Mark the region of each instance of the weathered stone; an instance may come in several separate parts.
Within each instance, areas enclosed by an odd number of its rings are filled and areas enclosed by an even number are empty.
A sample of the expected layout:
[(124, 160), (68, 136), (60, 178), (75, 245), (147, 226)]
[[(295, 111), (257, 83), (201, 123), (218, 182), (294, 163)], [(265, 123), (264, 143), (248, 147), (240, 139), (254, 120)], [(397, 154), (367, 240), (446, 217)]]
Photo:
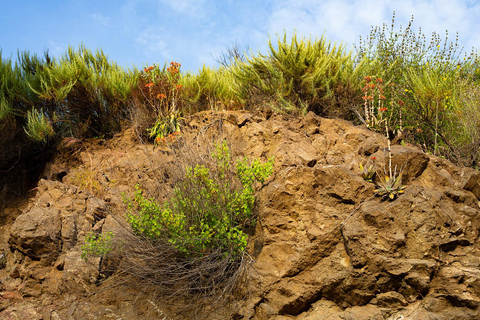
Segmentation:
[(377, 304), (379, 307), (388, 308), (397, 308), (407, 306), (408, 304), (404, 296), (397, 292), (393, 291), (389, 292), (383, 293), (377, 295), (376, 300), (377, 298)]
[(94, 289), (94, 285), (98, 279), (99, 273), (100, 257), (90, 257), (86, 263), (81, 257), (81, 250), (70, 250), (66, 255), (63, 270), (62, 278), (59, 287), (60, 292), (65, 293), (86, 293), (91, 291)]
[(471, 171), (468, 179), (465, 184), (464, 189), (471, 191), (479, 200), (480, 198), (480, 172), (476, 171)]
[(16, 220), (12, 227), (11, 234), (9, 241), (11, 247), (22, 252), (26, 255), (34, 259), (39, 259), (49, 257), (55, 259), (61, 251), (61, 230), (60, 211), (54, 208), (50, 209), (35, 207), (35, 208), (19, 216)]
[(7, 261), (7, 257), (5, 253), (1, 251), (0, 252), (0, 269), (2, 269), (6, 267)]
[(405, 281), (414, 288), (417, 292), (423, 296), (425, 296), (428, 292), (430, 288), (430, 278), (428, 275), (416, 272), (411, 272), (405, 277)]
[[(408, 183), (422, 174), (426, 169), (430, 159), (427, 155), (416, 148), (404, 146), (391, 146), (391, 153), (392, 161), (391, 168), (392, 172), (402, 173), (402, 180), (404, 183)], [(388, 173), (389, 171), (389, 166), (388, 153), (386, 147), (381, 150), (376, 152), (371, 156), (376, 158), (376, 163)]]

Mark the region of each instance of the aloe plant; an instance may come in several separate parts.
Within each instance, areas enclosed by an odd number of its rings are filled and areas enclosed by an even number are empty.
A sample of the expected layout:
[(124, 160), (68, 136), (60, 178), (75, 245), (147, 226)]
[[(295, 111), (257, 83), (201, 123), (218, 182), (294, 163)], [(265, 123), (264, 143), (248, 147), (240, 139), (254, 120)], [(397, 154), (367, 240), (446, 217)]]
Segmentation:
[(377, 195), (382, 196), (382, 198), (388, 197), (393, 201), (398, 195), (403, 193), (405, 188), (402, 184), (402, 172), (397, 176), (394, 174), (390, 176), (386, 174), (384, 178), (380, 177), (380, 180), (377, 184), (375, 191)]
[(360, 173), (362, 177), (365, 181), (372, 182), (373, 182), (373, 178), (376, 172), (375, 171), (374, 166), (373, 164), (368, 167), (366, 165), (365, 167), (360, 163), (359, 165)]

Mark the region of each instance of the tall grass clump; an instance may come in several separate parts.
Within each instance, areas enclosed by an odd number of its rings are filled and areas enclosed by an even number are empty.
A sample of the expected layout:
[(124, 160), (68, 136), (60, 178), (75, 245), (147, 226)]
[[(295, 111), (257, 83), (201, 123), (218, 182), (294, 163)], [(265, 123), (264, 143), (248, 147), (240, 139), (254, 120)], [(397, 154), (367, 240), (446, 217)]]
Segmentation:
[(56, 59), (49, 56), (47, 51), (43, 58), (31, 54), (27, 51), (20, 52), (14, 65), (10, 59), (3, 59), (0, 65), (2, 81), (0, 87), (0, 119), (12, 115), (21, 125), (28, 125), (30, 129), (35, 126), (28, 121), (33, 121), (35, 117), (27, 117), (33, 109), (42, 110), (44, 117), (50, 121), (56, 134), (64, 136), (89, 137), (107, 135), (120, 129), (127, 118), (127, 107), (129, 103), (131, 90), (135, 87), (138, 81), (138, 72), (134, 70), (127, 70), (108, 60), (107, 56), (99, 49), (95, 54), (81, 44), (77, 50), (70, 46), (62, 57)]
[(225, 142), (217, 145), (211, 155), (202, 156), (202, 163), (184, 168), (182, 177), (177, 181), (171, 198), (163, 203), (159, 203), (155, 199), (146, 197), (138, 187), (133, 198), (125, 200), (128, 205), (127, 221), (132, 231), (132, 236), (126, 239), (123, 271), (141, 279), (147, 285), (154, 284), (162, 297), (189, 297), (190, 306), (196, 306), (194, 301), (218, 301), (230, 294), (243, 276), (250, 259), (246, 251), (248, 232), (255, 224), (255, 192), (272, 173), (273, 159), (263, 163), (256, 159), (252, 161), (244, 158), (233, 164), (229, 147)]
[(476, 66), (478, 58), (474, 52), (468, 54), (458, 45), (458, 33), (454, 41), (449, 40), (447, 31), (444, 39), (437, 33), (433, 33), (429, 40), (421, 31), (415, 32), (412, 27), (413, 17), (406, 28), (395, 29), (394, 16), (391, 26), (375, 27), (365, 41), (361, 39), (358, 49), (357, 61), (362, 61), (367, 67), (368, 75), (383, 79), (387, 88), (385, 95), (391, 104), (385, 107), (391, 110), (397, 109), (397, 119), (401, 116), (402, 130), (408, 141), (421, 146), (424, 150), (439, 156), (443, 156), (462, 164), (474, 166), (478, 163), (478, 151), (474, 144), (479, 137), (471, 136), (477, 134), (480, 124), (474, 124), (474, 130), (468, 129), (472, 124), (468, 118), (460, 116), (468, 113), (477, 118), (479, 112), (471, 108), (472, 100), (465, 104), (465, 98), (476, 86)]
[(0, 54), (0, 146), (0, 171), (4, 172), (0, 178), (0, 205), (4, 204), (3, 199), (20, 197), (26, 190), (35, 184), (44, 164), (49, 160), (56, 143), (63, 137), (74, 136), (78, 138), (108, 136), (121, 129), (128, 119), (128, 107), (130, 103), (131, 91), (138, 83), (138, 71), (125, 69), (108, 60), (107, 56), (99, 49), (95, 54), (82, 45), (76, 50), (71, 46), (62, 57), (55, 59), (46, 52), (42, 58), (27, 51), (19, 52), (15, 62), (10, 58), (5, 58)]
[(236, 88), (238, 84), (234, 75), (228, 66), (222, 66), (216, 69), (204, 66), (197, 74), (185, 74), (182, 80), (187, 93), (188, 105), (188, 112), (206, 110), (231, 110), (241, 108), (242, 104), (237, 94)]
[[(127, 70), (108, 60), (108, 58), (101, 50), (97, 50), (95, 54), (81, 44), (77, 50), (70, 46), (65, 54), (57, 60), (53, 60), (47, 67), (35, 69), (35, 76), (27, 81), (29, 87), (49, 106), (43, 108), (53, 122), (59, 134), (68, 136), (87, 137), (109, 135), (119, 130), (127, 118), (127, 109), (131, 91), (136, 85), (138, 81), (138, 72)], [(20, 59), (24, 65), (28, 66), (28, 62), (24, 56)]]
[(19, 57), (24, 57), (23, 63), (18, 62), (13, 62), (11, 58), (4, 58), (0, 49), (0, 120), (4, 120), (8, 118), (10, 122), (18, 120), (22, 124), (28, 110), (41, 101), (32, 90), (27, 83), (35, 77), (37, 70), (43, 68), (49, 63), (50, 58), (46, 52), (44, 60), (35, 55), (30, 56), (28, 52), (19, 53)]
[(239, 82), (238, 93), (241, 98), (246, 100), (250, 105), (258, 105), (265, 104), (277, 111), (303, 115), (308, 111), (313, 111), (318, 114), (326, 116), (338, 115), (349, 117), (354, 112), (350, 108), (360, 101), (360, 85), (363, 63), (354, 64), (352, 52), (346, 52), (344, 46), (330, 43), (323, 37), (314, 40), (302, 38), (298, 39), (295, 32), (290, 42), (288, 42), (286, 32), (283, 37), (278, 39), (276, 45), (269, 39), (269, 51), (267, 55), (259, 54), (255, 56), (248, 57), (245, 62), (239, 62), (231, 67)]
[(40, 142), (45, 142), (54, 135), (54, 131), (50, 122), (45, 115), (42, 110), (38, 111), (37, 109), (32, 109), (27, 112), (27, 123), (25, 127), (25, 131), (27, 135), (35, 141)]
[[(4, 58), (0, 49), (0, 173), (0, 211), (11, 202), (23, 197), (29, 189), (33, 187), (36, 182), (44, 164), (50, 158), (51, 133), (48, 119), (43, 117), (43, 112), (34, 113), (33, 108), (40, 101), (30, 89), (25, 81), (26, 77), (32, 77), (33, 70), (26, 71), (17, 63), (13, 62), (11, 58)], [(39, 66), (39, 58), (35, 62)], [(32, 134), (33, 140), (28, 134)]]
[(15, 94), (13, 89), (16, 85), (16, 76), (14, 71), (12, 67), (12, 63), (11, 59), (3, 59), (2, 55), (2, 51), (0, 49), (0, 120), (6, 119), (8, 116), (12, 114), (13, 109), (12, 102), (14, 93)]

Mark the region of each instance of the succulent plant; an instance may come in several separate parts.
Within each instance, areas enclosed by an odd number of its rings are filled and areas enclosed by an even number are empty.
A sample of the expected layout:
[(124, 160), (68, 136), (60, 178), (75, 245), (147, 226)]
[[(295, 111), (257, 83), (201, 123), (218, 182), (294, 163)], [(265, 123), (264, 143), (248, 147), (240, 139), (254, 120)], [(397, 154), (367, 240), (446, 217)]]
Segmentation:
[(405, 188), (402, 184), (402, 176), (401, 172), (398, 176), (394, 175), (390, 176), (386, 174), (384, 178), (381, 177), (379, 181), (375, 190), (376, 195), (382, 196), (382, 198), (388, 197), (389, 199), (394, 200), (398, 195), (403, 193)]
[(376, 172), (373, 164), (368, 167), (367, 166), (363, 167), (364, 166), (360, 163), (359, 165), (360, 173), (362, 177), (365, 181), (372, 182), (373, 182), (373, 178)]

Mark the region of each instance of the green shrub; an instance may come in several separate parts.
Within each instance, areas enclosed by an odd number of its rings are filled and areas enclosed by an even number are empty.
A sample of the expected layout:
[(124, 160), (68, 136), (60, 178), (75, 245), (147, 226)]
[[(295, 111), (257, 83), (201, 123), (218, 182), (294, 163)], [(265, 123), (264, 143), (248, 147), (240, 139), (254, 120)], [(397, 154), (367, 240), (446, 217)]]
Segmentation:
[(50, 122), (42, 111), (38, 111), (37, 109), (32, 109), (27, 112), (27, 123), (25, 127), (25, 131), (27, 135), (35, 141), (42, 142), (46, 142), (46, 140), (54, 135), (54, 131)]
[(0, 120), (5, 119), (9, 116), (21, 118), (26, 116), (27, 111), (35, 105), (42, 108), (43, 106), (39, 104), (40, 101), (28, 85), (27, 81), (34, 77), (35, 70), (44, 66), (44, 62), (36, 56), (30, 56), (27, 51), (19, 55), (19, 59), (21, 59), (27, 55), (28, 59), (21, 60), (25, 63), (12, 63), (12, 59), (3, 59), (0, 49)]
[(110, 135), (121, 128), (122, 121), (126, 119), (128, 105), (131, 91), (138, 84), (138, 72), (124, 69), (109, 61), (106, 55), (99, 49), (95, 54), (81, 44), (77, 50), (70, 46), (65, 55), (60, 58), (49, 63), (47, 67), (36, 70), (35, 77), (27, 82), (40, 99), (50, 104), (49, 114), (51, 118), (56, 117), (57, 130), (63, 135), (73, 135), (79, 137), (93, 137), (103, 135)]
[(269, 40), (269, 54), (249, 57), (246, 62), (238, 62), (232, 69), (239, 82), (238, 95), (253, 104), (263, 103), (278, 111), (303, 115), (309, 110), (321, 115), (329, 115), (333, 108), (339, 110), (344, 108), (343, 115), (348, 114), (347, 110), (350, 108), (355, 96), (360, 97), (360, 85), (361, 77), (360, 72), (363, 67), (363, 63), (354, 64), (354, 59), (351, 52), (346, 52), (343, 45), (332, 44), (323, 37), (314, 40), (308, 39), (298, 39), (294, 32), (290, 44), (285, 33), (283, 38), (279, 38), (276, 46)]
[(81, 257), (83, 260), (88, 261), (88, 257), (95, 256), (104, 256), (112, 251), (113, 247), (113, 243), (112, 240), (114, 236), (113, 232), (109, 231), (109, 232), (98, 234), (94, 232), (88, 233), (85, 237), (85, 244), (82, 248), (82, 252)]
[(188, 168), (185, 178), (176, 186), (173, 197), (162, 205), (151, 199), (146, 198), (138, 187), (134, 199), (127, 200), (129, 211), (127, 215), (127, 220), (135, 233), (150, 239), (165, 241), (171, 244), (179, 253), (189, 257), (208, 254), (214, 252), (221, 252), (225, 257), (234, 260), (242, 256), (247, 244), (246, 228), (254, 224), (253, 208), (255, 199), (255, 183), (262, 183), (272, 174), (273, 164), (273, 158), (262, 164), (258, 159), (250, 162), (245, 158), (236, 163), (234, 173), (231, 167), (231, 159), (229, 149), (225, 142), (217, 146), (213, 156), (216, 160), (216, 168), (208, 168), (203, 165)]
[(15, 80), (15, 76), (12, 68), (12, 64), (10, 59), (3, 59), (1, 53), (0, 49), (0, 120), (5, 118), (12, 113), (12, 107), (11, 88)]
[(242, 104), (236, 90), (238, 85), (237, 80), (230, 68), (222, 67), (215, 69), (204, 66), (197, 74), (185, 74), (181, 80), (185, 88), (188, 101), (188, 111), (214, 110), (229, 109), (238, 109)]
[(11, 59), (2, 59), (0, 54), (0, 119), (5, 118), (8, 114), (16, 117), (19, 123), (27, 123), (27, 117), (33, 108), (41, 109), (44, 117), (48, 119), (54, 132), (62, 136), (92, 137), (102, 135), (108, 135), (115, 131), (119, 130), (127, 115), (127, 106), (130, 102), (131, 90), (138, 84), (138, 72), (134, 70), (123, 69), (113, 62), (109, 61), (106, 55), (99, 49), (95, 54), (81, 44), (77, 50), (70, 46), (64, 55), (57, 59), (51, 58), (46, 52), (44, 58), (40, 58), (36, 55), (30, 55), (28, 51), (20, 52), (16, 63), (12, 64)]
[[(450, 41), (447, 32), (443, 41), (438, 33), (433, 33), (429, 41), (423, 33), (412, 31), (413, 17), (407, 27), (396, 29), (393, 18), (391, 27), (374, 27), (365, 41), (361, 40), (356, 61), (362, 61), (368, 71), (366, 75), (384, 79), (386, 91), (382, 93), (391, 104), (385, 106), (389, 110), (385, 113), (389, 118), (389, 128), (394, 129), (405, 129), (408, 141), (423, 147), (424, 151), (446, 157), (459, 163), (474, 165), (478, 156), (474, 150), (472, 158), (472, 142), (477, 141), (478, 125), (473, 125), (473, 130), (467, 129), (475, 122), (467, 121), (463, 115), (472, 112), (470, 96), (474, 96), (478, 72), (478, 56), (472, 52), (469, 56), (458, 44), (458, 35), (454, 41)], [(472, 115), (476, 117), (475, 110)]]

